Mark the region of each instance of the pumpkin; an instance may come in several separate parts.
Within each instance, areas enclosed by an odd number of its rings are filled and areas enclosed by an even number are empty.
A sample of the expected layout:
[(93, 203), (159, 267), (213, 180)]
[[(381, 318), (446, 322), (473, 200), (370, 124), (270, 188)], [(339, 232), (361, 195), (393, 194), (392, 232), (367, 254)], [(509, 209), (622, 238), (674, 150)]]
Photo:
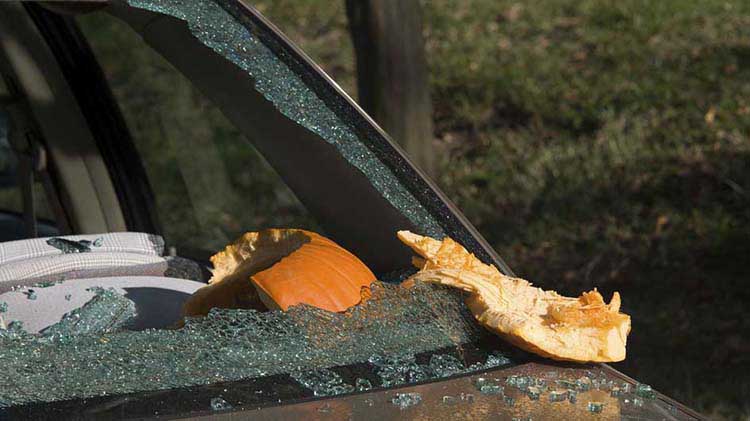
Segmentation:
[(251, 308), (259, 310), (275, 309), (286, 310), (291, 306), (302, 303), (334, 312), (341, 312), (359, 303), (363, 297), (361, 288), (369, 288), (375, 277), (368, 267), (355, 256), (331, 240), (313, 232), (299, 229), (269, 229), (258, 232), (248, 232), (210, 258), (214, 268), (208, 285), (195, 292), (184, 306), (184, 312), (187, 316), (204, 315), (212, 308)]
[(421, 256), (412, 260), (420, 270), (403, 283), (407, 287), (417, 281), (446, 285), (469, 292), (466, 302), (468, 307), (480, 324), (522, 349), (546, 357), (558, 360), (581, 362), (608, 362), (621, 361), (625, 358), (627, 336), (630, 331), (630, 316), (619, 312), (621, 302), (619, 294), (615, 292), (609, 304), (605, 303), (600, 293), (595, 289), (576, 298), (562, 296), (553, 291), (547, 291), (534, 287), (526, 280), (505, 276), (492, 265), (486, 265), (449, 237), (441, 241), (417, 235), (407, 231), (399, 231), (398, 238)]

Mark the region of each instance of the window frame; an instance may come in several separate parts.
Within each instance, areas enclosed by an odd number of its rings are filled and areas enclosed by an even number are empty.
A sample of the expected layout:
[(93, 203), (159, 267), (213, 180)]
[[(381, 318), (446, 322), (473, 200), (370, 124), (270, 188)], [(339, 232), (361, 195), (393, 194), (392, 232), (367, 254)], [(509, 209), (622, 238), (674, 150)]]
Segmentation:
[(156, 210), (154, 196), (139, 155), (136, 149), (126, 123), (102, 70), (84, 36), (71, 17), (64, 17), (46, 10), (34, 3), (24, 3), (24, 7), (52, 52), (77, 102), (86, 121), (109, 173), (128, 230), (158, 234), (162, 233)]

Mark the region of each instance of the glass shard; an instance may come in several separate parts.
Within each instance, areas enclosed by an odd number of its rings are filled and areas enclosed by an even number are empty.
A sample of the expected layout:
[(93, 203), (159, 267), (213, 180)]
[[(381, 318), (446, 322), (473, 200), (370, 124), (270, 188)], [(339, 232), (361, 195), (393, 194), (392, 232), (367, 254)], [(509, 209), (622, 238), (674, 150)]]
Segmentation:
[[(446, 377), (461, 373), (466, 371), (466, 369), (461, 361), (451, 355), (441, 354), (433, 354), (430, 358), (429, 367), (436, 377)], [(491, 364), (492, 362), (488, 360), (487, 364)]]
[(421, 395), (418, 393), (397, 393), (393, 399), (392, 397), (392, 403), (398, 407), (403, 410), (416, 405), (420, 403), (422, 399)]
[(317, 370), (312, 370), (304, 372), (295, 372), (291, 373), (291, 377), (312, 391), (315, 396), (329, 396), (353, 392), (356, 388), (348, 384), (344, 383), (342, 378), (336, 373), (327, 369), (321, 369)]
[(538, 400), (541, 394), (541, 389), (536, 386), (530, 386), (527, 390), (527, 394), (530, 399), (533, 400)]
[(638, 383), (635, 387), (635, 394), (640, 397), (647, 399), (655, 399), (656, 393), (650, 385)]
[(590, 390), (592, 386), (591, 379), (588, 377), (582, 377), (577, 380), (576, 381), (576, 388), (580, 391), (586, 391)]
[(135, 304), (130, 300), (119, 294), (113, 289), (106, 289), (98, 287), (88, 289), (96, 294), (90, 301), (83, 306), (64, 315), (61, 321), (41, 331), (42, 337), (66, 340), (78, 335), (91, 334), (101, 334), (114, 332), (122, 328), (132, 319), (136, 316)]
[(600, 413), (603, 411), (604, 403), (598, 402), (588, 402), (587, 407), (588, 411), (594, 413)]
[(211, 409), (216, 411), (223, 410), (231, 409), (232, 405), (227, 402), (227, 401), (220, 397), (216, 397), (211, 399), (210, 403)]
[(42, 281), (44, 282), (39, 282), (32, 285), (33, 287), (40, 288), (46, 288), (54, 286), (62, 282), (48, 281)]
[(577, 391), (573, 390), (568, 390), (568, 399), (571, 404), (575, 404), (577, 401)]
[(550, 402), (560, 402), (564, 401), (568, 399), (568, 395), (567, 391), (551, 391), (549, 394), (549, 398)]
[(454, 405), (458, 402), (457, 401), (456, 397), (448, 395), (442, 397), (442, 402), (447, 405)]
[(355, 382), (355, 387), (357, 391), (367, 391), (373, 388), (371, 381), (367, 379), (361, 378), (357, 378)]
[(502, 394), (503, 390), (502, 386), (495, 384), (486, 384), (482, 386), (479, 389), (482, 394), (489, 395)]
[(503, 387), (499, 385), (494, 381), (487, 379), (483, 377), (478, 377), (474, 383), (476, 388), (483, 394), (490, 395), (495, 394), (499, 394), (503, 393)]

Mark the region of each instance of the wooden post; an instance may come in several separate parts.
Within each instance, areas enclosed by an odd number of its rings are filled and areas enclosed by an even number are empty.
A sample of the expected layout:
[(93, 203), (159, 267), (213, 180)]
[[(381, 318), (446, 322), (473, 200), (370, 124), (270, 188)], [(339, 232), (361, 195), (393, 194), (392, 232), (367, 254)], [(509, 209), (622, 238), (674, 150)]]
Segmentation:
[(435, 176), (436, 158), (433, 143), (433, 129), (432, 112), (422, 30), (422, 14), (418, 0), (346, 0), (347, 13), (356, 56), (359, 103), (406, 151), (412, 160), (430, 176)]

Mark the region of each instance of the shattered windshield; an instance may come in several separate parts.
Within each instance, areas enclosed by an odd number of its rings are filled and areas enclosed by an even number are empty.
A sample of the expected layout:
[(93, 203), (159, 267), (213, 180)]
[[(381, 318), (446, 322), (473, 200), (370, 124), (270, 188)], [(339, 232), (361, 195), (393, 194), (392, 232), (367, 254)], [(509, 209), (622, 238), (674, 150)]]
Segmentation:
[[(496, 339), (477, 326), (463, 302), (462, 293), (444, 287), (420, 284), (408, 290), (397, 285), (415, 270), (407, 269), (379, 275), (368, 299), (340, 314), (298, 304), (283, 312), (214, 308), (204, 317), (187, 318), (181, 326), (140, 330), (134, 324), (139, 308), (105, 282), (86, 290), (91, 297), (84, 305), (65, 314), (58, 322), (36, 331), (7, 316), (18, 306), (32, 307), (42, 305), (44, 295), (60, 295), (69, 280), (51, 278), (43, 282), (11, 288), (0, 296), (0, 314), (4, 329), (0, 330), (0, 359), (5, 373), (0, 378), (0, 406), (5, 408), (100, 397), (262, 379), (270, 383), (245, 404), (279, 403), (279, 399), (327, 396), (426, 381), (489, 368), (511, 366), (511, 353), (501, 352)], [(277, 107), (279, 111), (336, 147), (345, 159), (368, 176), (378, 191), (425, 233), (442, 238), (444, 230), (433, 216), (342, 118), (327, 105), (249, 26), (226, 12), (231, 2), (130, 0), (131, 6), (170, 15), (186, 21), (196, 38), (255, 77), (256, 89)], [(65, 301), (78, 299), (65, 293)], [(480, 345), (489, 340), (494, 346)]]
[[(479, 339), (479, 333), (461, 301), (452, 291), (422, 285), (410, 290), (386, 284), (373, 289), (373, 298), (343, 314), (332, 313), (306, 306), (296, 306), (285, 312), (258, 312), (254, 310), (212, 310), (208, 317), (191, 319), (180, 329), (128, 330), (128, 322), (134, 315), (134, 308), (127, 299), (107, 289), (98, 288), (94, 299), (38, 334), (26, 333), (19, 324), (11, 322), (7, 329), (0, 332), (0, 358), (5, 372), (0, 379), (0, 404), (7, 406), (176, 388), (284, 374), (282, 383), (304, 388), (298, 395), (327, 396), (379, 387), (389, 387), (511, 364), (509, 359), (497, 351), (489, 353), (479, 350), (461, 353), (461, 345)], [(345, 367), (359, 364), (356, 371)]]
[[(21, 307), (33, 314), (54, 296), (66, 303), (81, 299), (65, 289), (78, 281), (50, 276), (42, 282), (26, 282), (0, 292), (0, 361), (4, 369), (0, 381), (0, 415), (5, 410), (40, 407), (44, 415), (85, 407), (89, 418), (109, 408), (148, 407), (142, 403), (157, 401), (171, 413), (138, 412), (138, 416), (174, 415), (200, 404), (199, 410), (261, 407), (289, 403), (313, 397), (335, 396), (433, 381), (503, 367), (520, 373), (462, 379), (480, 396), (461, 391), (439, 397), (445, 408), (476, 403), (477, 410), (488, 410), (485, 400), (515, 415), (528, 414), (539, 402), (556, 403), (577, 411), (576, 419), (585, 414), (619, 415), (623, 403), (634, 414), (655, 403), (656, 393), (647, 385), (632, 386), (601, 371), (597, 373), (580, 368), (546, 366), (543, 377), (524, 369), (530, 357), (479, 326), (464, 302), (465, 294), (460, 290), (418, 282), (406, 288), (398, 284), (416, 272), (412, 267), (378, 274), (360, 303), (342, 312), (332, 312), (304, 304), (292, 305), (285, 311), (213, 308), (204, 316), (187, 317), (162, 328), (144, 328), (137, 324), (140, 308), (105, 280), (86, 288), (86, 301), (51, 324), (36, 330), (10, 316)], [(132, 7), (170, 15), (186, 22), (195, 38), (254, 77), (256, 89), (283, 114), (328, 142), (351, 164), (366, 175), (380, 193), (424, 234), (444, 238), (444, 224), (454, 216), (437, 213), (419, 195), (435, 194), (407, 188), (404, 174), (396, 174), (336, 111), (311, 88), (269, 44), (275, 42), (249, 21), (241, 21), (233, 11), (237, 3), (220, 0), (127, 0)], [(46, 243), (57, 246), (69, 261), (80, 262), (79, 254), (106, 247), (98, 240), (52, 238)], [(396, 391), (387, 398), (398, 411), (418, 405), (423, 399), (419, 393)], [(160, 247), (143, 260), (161, 266), (164, 243), (159, 239)], [(199, 276), (179, 275), (173, 271), (163, 277), (197, 283)], [(303, 220), (300, 215), (290, 212), (289, 220)], [(362, 404), (372, 408), (374, 401), (365, 397)], [(0, 252), (0, 270), (8, 263)], [(316, 409), (328, 413), (327, 403)], [(155, 302), (160, 311), (164, 303)]]

